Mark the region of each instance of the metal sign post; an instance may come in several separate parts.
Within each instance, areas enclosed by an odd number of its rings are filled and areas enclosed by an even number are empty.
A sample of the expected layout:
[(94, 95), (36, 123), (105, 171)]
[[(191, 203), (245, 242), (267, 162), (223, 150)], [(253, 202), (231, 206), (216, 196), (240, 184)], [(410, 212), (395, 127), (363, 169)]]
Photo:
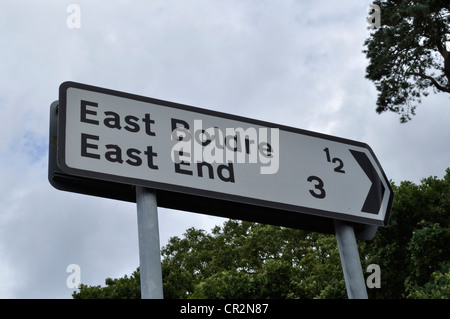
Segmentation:
[(155, 192), (147, 188), (136, 186), (137, 217), (139, 245), (141, 296), (142, 299), (163, 299), (162, 275), (160, 253), (159, 233), (157, 207), (157, 201)]
[(347, 294), (349, 299), (368, 299), (368, 297), (363, 274), (359, 255), (354, 231), (353, 226), (348, 223), (336, 220), (334, 221), (336, 237), (338, 244), (342, 267), (346, 284)]

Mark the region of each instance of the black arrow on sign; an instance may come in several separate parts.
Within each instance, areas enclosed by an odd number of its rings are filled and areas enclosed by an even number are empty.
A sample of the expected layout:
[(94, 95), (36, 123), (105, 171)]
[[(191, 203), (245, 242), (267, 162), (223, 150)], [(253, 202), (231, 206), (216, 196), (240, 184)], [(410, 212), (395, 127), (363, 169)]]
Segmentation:
[(363, 170), (372, 183), (372, 184), (361, 211), (373, 214), (378, 214), (380, 209), (384, 194), (385, 188), (380, 179), (375, 169), (366, 154), (358, 151), (350, 150), (351, 153)]

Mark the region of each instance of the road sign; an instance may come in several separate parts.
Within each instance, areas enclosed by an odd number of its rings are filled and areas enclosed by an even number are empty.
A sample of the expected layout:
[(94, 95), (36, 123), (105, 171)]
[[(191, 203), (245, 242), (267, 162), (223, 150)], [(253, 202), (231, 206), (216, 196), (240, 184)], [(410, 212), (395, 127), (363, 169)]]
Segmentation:
[[(393, 196), (390, 184), (371, 148), (364, 143), (285, 126), (121, 92), (72, 82), (65, 82), (60, 87), (57, 141), (57, 164), (62, 173), (54, 175), (71, 179), (80, 188), (87, 182), (123, 190), (126, 194), (131, 184), (158, 190), (158, 205), (228, 217), (330, 232), (334, 232), (333, 219), (374, 227), (387, 225)], [(134, 195), (122, 195), (130, 200)], [(100, 189), (95, 195), (103, 196)]]

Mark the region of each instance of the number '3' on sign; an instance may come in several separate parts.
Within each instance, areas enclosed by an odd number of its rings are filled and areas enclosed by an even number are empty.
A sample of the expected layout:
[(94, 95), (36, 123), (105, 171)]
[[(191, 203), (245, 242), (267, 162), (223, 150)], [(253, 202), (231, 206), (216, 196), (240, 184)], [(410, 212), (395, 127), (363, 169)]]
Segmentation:
[[(326, 197), (326, 193), (323, 180), (320, 177), (316, 176), (309, 176), (306, 181), (313, 183), (314, 187), (314, 189), (310, 189), (309, 192), (312, 196), (319, 199), (323, 199)], [(325, 148), (323, 151), (325, 152), (327, 161), (328, 162), (335, 164), (334, 170), (335, 172), (345, 174), (345, 170), (343, 169), (344, 165), (343, 161), (339, 158), (335, 157), (331, 158), (330, 152), (328, 148)]]

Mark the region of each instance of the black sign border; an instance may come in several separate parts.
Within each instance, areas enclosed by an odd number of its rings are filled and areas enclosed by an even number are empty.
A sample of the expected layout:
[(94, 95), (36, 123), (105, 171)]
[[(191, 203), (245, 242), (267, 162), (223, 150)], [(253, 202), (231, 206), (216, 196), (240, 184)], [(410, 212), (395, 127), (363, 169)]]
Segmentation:
[[(306, 218), (307, 224), (316, 224), (316, 219), (322, 223), (324, 219), (335, 219), (344, 220), (360, 224), (379, 226), (387, 226), (393, 199), (393, 192), (389, 182), (378, 160), (370, 147), (365, 143), (296, 128), (220, 112), (128, 93), (75, 82), (68, 81), (61, 84), (59, 88), (59, 97), (57, 143), (57, 166), (63, 171), (54, 176), (66, 176), (63, 180), (70, 176), (75, 178), (79, 177), (87, 181), (100, 180), (109, 183), (132, 186), (137, 185), (158, 190), (158, 204), (160, 199), (163, 207), (192, 211), (232, 218), (245, 219), (242, 213), (252, 215), (251, 211), (255, 211), (254, 215), (260, 220), (257, 215), (272, 215), (272, 212), (277, 212), (276, 217), (262, 218), (272, 224), (277, 224), (276, 219), (282, 216), (292, 224), (300, 214), (306, 214), (313, 218)], [(76, 88), (159, 105), (171, 108), (239, 121), (259, 126), (274, 128), (298, 134), (310, 136), (364, 148), (369, 151), (383, 176), (382, 177), (388, 186), (390, 194), (387, 211), (383, 222), (382, 221), (328, 211), (256, 199), (216, 192), (145, 180), (131, 178), (71, 168), (65, 164), (65, 151), (67, 92), (68, 88)], [(132, 196), (127, 195), (125, 200), (133, 201)], [(218, 207), (223, 207), (227, 210), (233, 209), (233, 211), (224, 211)], [(110, 196), (96, 195), (104, 197), (115, 198), (118, 196)], [(208, 207), (213, 204), (212, 210)], [(235, 214), (236, 210), (241, 212)], [(297, 216), (292, 217), (292, 213)]]

